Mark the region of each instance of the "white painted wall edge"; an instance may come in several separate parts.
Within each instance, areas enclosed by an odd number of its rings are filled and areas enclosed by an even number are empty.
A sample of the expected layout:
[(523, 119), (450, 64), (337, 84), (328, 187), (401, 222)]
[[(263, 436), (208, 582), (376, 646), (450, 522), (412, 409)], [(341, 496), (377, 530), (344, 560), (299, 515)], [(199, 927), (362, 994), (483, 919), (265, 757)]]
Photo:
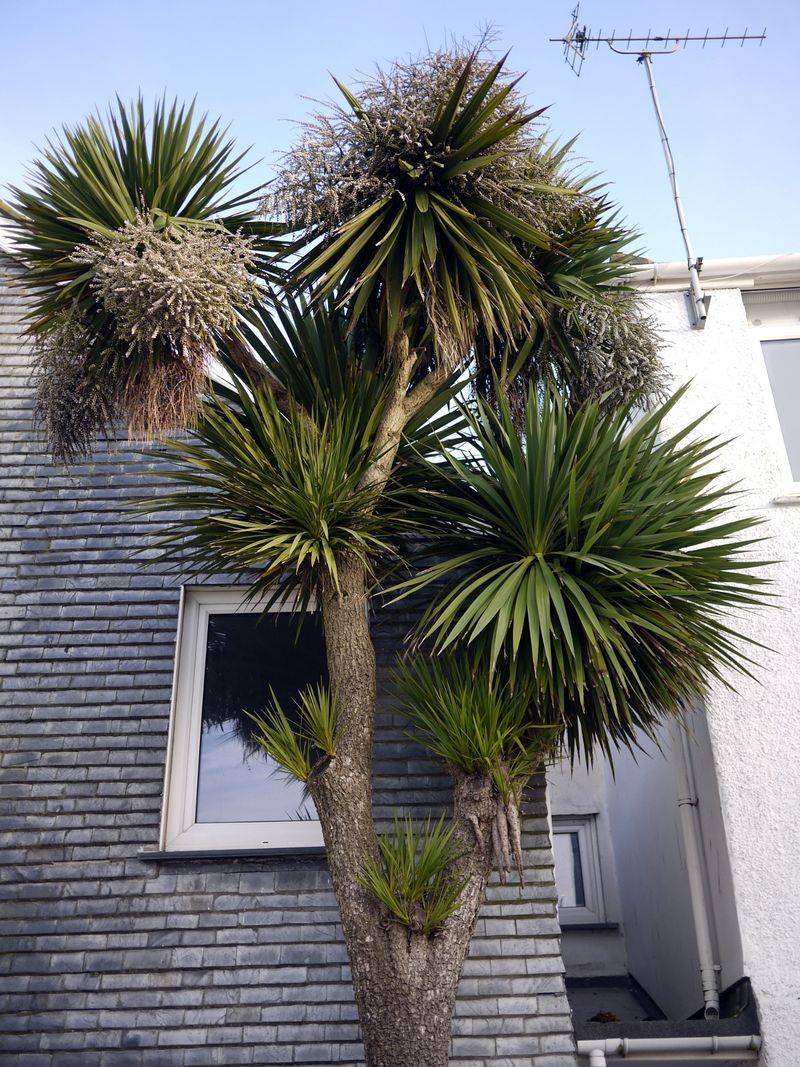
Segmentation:
[(734, 1054), (737, 1058), (755, 1060), (761, 1047), (761, 1038), (757, 1035), (737, 1036), (676, 1037), (666, 1038), (626, 1038), (582, 1039), (577, 1042), (578, 1055), (590, 1057), (590, 1067), (604, 1067), (607, 1056), (646, 1058), (650, 1057), (662, 1059), (671, 1055), (689, 1055), (693, 1058), (698, 1058)]

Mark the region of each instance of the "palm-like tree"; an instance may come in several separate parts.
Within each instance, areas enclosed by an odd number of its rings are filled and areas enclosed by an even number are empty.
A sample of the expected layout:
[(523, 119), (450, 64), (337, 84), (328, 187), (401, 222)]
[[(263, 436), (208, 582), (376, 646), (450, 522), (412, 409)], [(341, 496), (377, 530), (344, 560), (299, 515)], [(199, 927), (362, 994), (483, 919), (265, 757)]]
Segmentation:
[[(168, 445), (182, 490), (160, 497), (151, 505), (168, 511), (191, 509), (196, 517), (177, 521), (164, 542), (165, 554), (189, 570), (251, 572), (254, 595), (293, 587), (304, 597), (313, 591), (322, 604), (331, 688), (323, 730), (310, 722), (296, 734), (280, 707), (261, 721), (261, 742), (275, 761), (306, 784), (321, 818), (353, 971), (369, 1064), (446, 1063), (457, 980), (492, 869), (523, 871), (519, 808), (524, 787), (545, 759), (561, 748), (585, 756), (631, 746), (705, 693), (708, 681), (749, 667), (728, 615), (761, 602), (762, 588), (749, 555), (751, 519), (732, 514), (736, 494), (706, 467), (721, 443), (664, 428), (675, 399), (632, 423), (626, 411), (606, 416), (596, 401), (571, 412), (553, 393), (531, 393), (522, 432), (501, 389), (494, 409), (480, 400), (408, 424), (384, 488), (365, 480), (385, 409), (387, 364), (346, 375), (344, 337), (329, 346), (307, 345), (330, 312), (294, 307), (296, 330), (265, 329), (282, 401), (263, 382), (210, 396), (192, 438)], [(414, 854), (405, 823), (383, 839), (375, 835), (371, 810), (371, 762), (375, 673), (368, 619), (370, 590), (408, 532), (419, 548), (418, 572), (398, 587), (401, 596), (431, 586), (433, 594), (397, 679), (416, 738), (441, 760), (454, 782), (451, 827), (423, 827)], [(338, 377), (337, 365), (350, 383), (324, 391), (325, 405), (309, 383)], [(442, 386), (430, 410), (452, 398), (452, 387)]]
[[(253, 576), (254, 594), (293, 584), (322, 607), (330, 692), (307, 694), (300, 735), (277, 707), (259, 726), (262, 743), (285, 770), (305, 780), (322, 824), (370, 1067), (446, 1065), (456, 986), (492, 867), (519, 857), (519, 796), (526, 778), (561, 738), (608, 750), (677, 708), (719, 669), (745, 665), (716, 613), (756, 599), (739, 550), (746, 524), (715, 522), (726, 501), (700, 467), (713, 448), (657, 439), (663, 411), (636, 427), (579, 402), (614, 379), (615, 360), (635, 369), (615, 380), (614, 404), (628, 405), (659, 385), (652, 333), (634, 303), (608, 285), (625, 277), (628, 233), (615, 222), (601, 191), (565, 172), (565, 149), (549, 149), (504, 65), (455, 49), (389, 68), (353, 92), (341, 87), (346, 104), (311, 121), (279, 177), (270, 203), (286, 216), (257, 240), (283, 228), (292, 234), (284, 277), (295, 298), (249, 299), (236, 308), (236, 327), (215, 332), (216, 348), (234, 383), (209, 389), (190, 436), (169, 444), (179, 487), (150, 506), (192, 510), (167, 536), (161, 549), (186, 572), (235, 571)], [(444, 554), (444, 561), (411, 580), (418, 585), (437, 577), (457, 583), (433, 602), (419, 636), (454, 653), (400, 672), (414, 728), (453, 775), (453, 823), (431, 823), (420, 837), (405, 823), (381, 841), (372, 822), (372, 765), (377, 670), (369, 620), (371, 599), (405, 532)], [(49, 203), (51, 178), (30, 201), (10, 210), (28, 236), (34, 284), (54, 303), (74, 279), (43, 276), (90, 227), (83, 225), (59, 248), (48, 247), (52, 227), (75, 224)], [(151, 177), (163, 153), (144, 153), (138, 136), (128, 150), (142, 165), (123, 169), (127, 212), (149, 191), (148, 208), (182, 166), (172, 146), (170, 173)], [(102, 350), (113, 324), (89, 282), (79, 321)], [(450, 403), (468, 367), (496, 406), (461, 412)], [(93, 200), (117, 196), (119, 181), (98, 177), (91, 160)], [(78, 172), (78, 156), (54, 152), (46, 173)], [(561, 386), (565, 403), (534, 391), (522, 419), (529, 381)], [(615, 330), (589, 329), (590, 311), (614, 313)], [(221, 148), (196, 165), (196, 180), (228, 159)], [(109, 223), (112, 246), (125, 227), (121, 214)], [(453, 445), (467, 431), (472, 461)], [(217, 225), (228, 226), (212, 181)], [(158, 144), (180, 140), (174, 122)], [(592, 374), (583, 374), (582, 353), (594, 356)], [(666, 677), (691, 658), (685, 677)]]

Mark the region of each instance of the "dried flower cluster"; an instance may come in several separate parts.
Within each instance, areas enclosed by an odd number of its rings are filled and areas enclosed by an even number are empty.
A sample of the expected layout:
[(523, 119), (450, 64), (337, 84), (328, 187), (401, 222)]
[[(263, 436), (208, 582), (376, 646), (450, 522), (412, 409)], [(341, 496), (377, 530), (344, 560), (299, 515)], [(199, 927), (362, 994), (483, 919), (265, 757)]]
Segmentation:
[(93, 338), (75, 315), (61, 317), (45, 338), (38, 342), (34, 381), (37, 397), (36, 413), (50, 442), (54, 458), (60, 462), (68, 462), (88, 452), (95, 436), (108, 436), (114, 417), (115, 405), (111, 380), (108, 375), (92, 374), (87, 367), (87, 357), (92, 350)]
[[(302, 124), (297, 144), (284, 156), (272, 191), (265, 203), (265, 211), (287, 222), (291, 229), (329, 232), (382, 197), (403, 192), (410, 171), (432, 189), (442, 185), (442, 172), (449, 148), (432, 136), (435, 117), (471, 58), (472, 64), (464, 97), (469, 97), (492, 69), (495, 61), (481, 44), (476, 49), (461, 46), (430, 52), (415, 59), (394, 61), (386, 70), (380, 69), (356, 87), (359, 111), (332, 103)], [(530, 182), (551, 185), (563, 180), (545, 146), (542, 129), (526, 124), (488, 166), (448, 178), (448, 192), (468, 198), (477, 195), (537, 227), (548, 228), (576, 208), (574, 199), (543, 192), (532, 199)], [(509, 92), (490, 122), (513, 113), (522, 116), (526, 110), (524, 97), (515, 88), (515, 78), (504, 71), (502, 78)]]
[(631, 290), (610, 289), (602, 302), (579, 302), (562, 314), (564, 331), (571, 340), (570, 358), (561, 358), (558, 368), (562, 384), (573, 402), (577, 403), (602, 397), (606, 406), (611, 409), (650, 399), (663, 393), (666, 387), (666, 375), (660, 355), (662, 345), (654, 318), (645, 311), (640, 295)]
[(65, 461), (88, 451), (93, 435), (108, 430), (115, 418), (126, 418), (131, 436), (149, 440), (166, 431), (192, 423), (198, 408), (207, 363), (215, 351), (215, 337), (236, 325), (237, 310), (249, 306), (256, 294), (252, 240), (216, 225), (162, 225), (144, 210), (112, 236), (98, 235), (76, 248), (70, 258), (92, 270), (91, 288), (99, 305), (101, 329), (89, 331), (76, 313), (65, 317), (41, 339), (37, 376), (38, 410), (56, 456)]
[(93, 268), (92, 288), (106, 311), (114, 316), (116, 336), (127, 346), (127, 355), (146, 348), (157, 348), (177, 355), (203, 353), (213, 348), (214, 335), (232, 327), (236, 321), (236, 310), (251, 303), (255, 295), (253, 272), (253, 240), (215, 225), (160, 225), (146, 211), (137, 211), (135, 219), (111, 237), (98, 235), (73, 253), (72, 259)]
[[(605, 411), (645, 404), (663, 397), (668, 390), (667, 376), (660, 355), (662, 344), (654, 318), (648, 314), (638, 292), (609, 286), (597, 301), (578, 301), (569, 308), (558, 313), (559, 336), (557, 340), (547, 337), (534, 349), (515, 381), (507, 384), (508, 399), (516, 421), (524, 421), (530, 383), (554, 387), (571, 411), (588, 401), (600, 402)], [(487, 360), (478, 377), (478, 391), (492, 403), (496, 401), (490, 364)]]

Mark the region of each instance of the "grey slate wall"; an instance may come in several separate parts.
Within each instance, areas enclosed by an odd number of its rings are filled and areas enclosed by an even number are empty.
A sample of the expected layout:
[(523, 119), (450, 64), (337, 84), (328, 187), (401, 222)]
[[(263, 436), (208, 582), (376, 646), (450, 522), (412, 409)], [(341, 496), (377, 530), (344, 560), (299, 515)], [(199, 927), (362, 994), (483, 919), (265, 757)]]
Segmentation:
[[(0, 1062), (40, 1067), (362, 1063), (358, 1031), (335, 905), (323, 857), (189, 860), (158, 865), (138, 858), (139, 850), (157, 848), (178, 600), (175, 579), (131, 560), (130, 550), (148, 541), (158, 524), (126, 514), (121, 503), (151, 490), (153, 461), (124, 446), (99, 449), (92, 462), (70, 471), (52, 465), (32, 427), (29, 358), (18, 334), (23, 299), (6, 285), (14, 268), (0, 254), (0, 416), (2, 540), (0, 547), (1, 895)], [(532, 790), (525, 825), (528, 888), (492, 886), (464, 972), (454, 1025), (453, 1063), (475, 1067), (573, 1067), (575, 1062), (563, 981), (542, 787)], [(402, 727), (388, 703), (382, 708), (375, 805), (385, 815), (411, 794), (415, 805), (436, 806), (447, 795), (433, 765), (404, 741)], [(397, 613), (376, 619), (381, 670), (384, 674), (407, 621)]]

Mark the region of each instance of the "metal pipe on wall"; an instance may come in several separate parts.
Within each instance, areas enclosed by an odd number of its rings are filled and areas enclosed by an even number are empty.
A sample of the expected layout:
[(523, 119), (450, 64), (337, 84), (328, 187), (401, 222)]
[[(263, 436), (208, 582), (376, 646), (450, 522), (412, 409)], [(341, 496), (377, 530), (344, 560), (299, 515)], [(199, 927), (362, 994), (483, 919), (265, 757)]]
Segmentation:
[(628, 1038), (582, 1039), (577, 1042), (578, 1056), (588, 1056), (590, 1067), (606, 1067), (606, 1056), (634, 1057), (645, 1057), (650, 1056), (662, 1058), (671, 1054), (690, 1054), (695, 1058), (699, 1058), (730, 1054), (738, 1059), (756, 1060), (762, 1043), (759, 1035), (742, 1035), (737, 1036), (674, 1037), (668, 1038)]
[(698, 798), (686, 735), (681, 723), (675, 719), (670, 724), (674, 762), (678, 791), (678, 804), (699, 963), (704, 1003), (705, 1018), (718, 1018), (720, 1013), (719, 990), (719, 979), (720, 969), (715, 957), (704, 874), (703, 856), (700, 843), (701, 833), (697, 808)]

